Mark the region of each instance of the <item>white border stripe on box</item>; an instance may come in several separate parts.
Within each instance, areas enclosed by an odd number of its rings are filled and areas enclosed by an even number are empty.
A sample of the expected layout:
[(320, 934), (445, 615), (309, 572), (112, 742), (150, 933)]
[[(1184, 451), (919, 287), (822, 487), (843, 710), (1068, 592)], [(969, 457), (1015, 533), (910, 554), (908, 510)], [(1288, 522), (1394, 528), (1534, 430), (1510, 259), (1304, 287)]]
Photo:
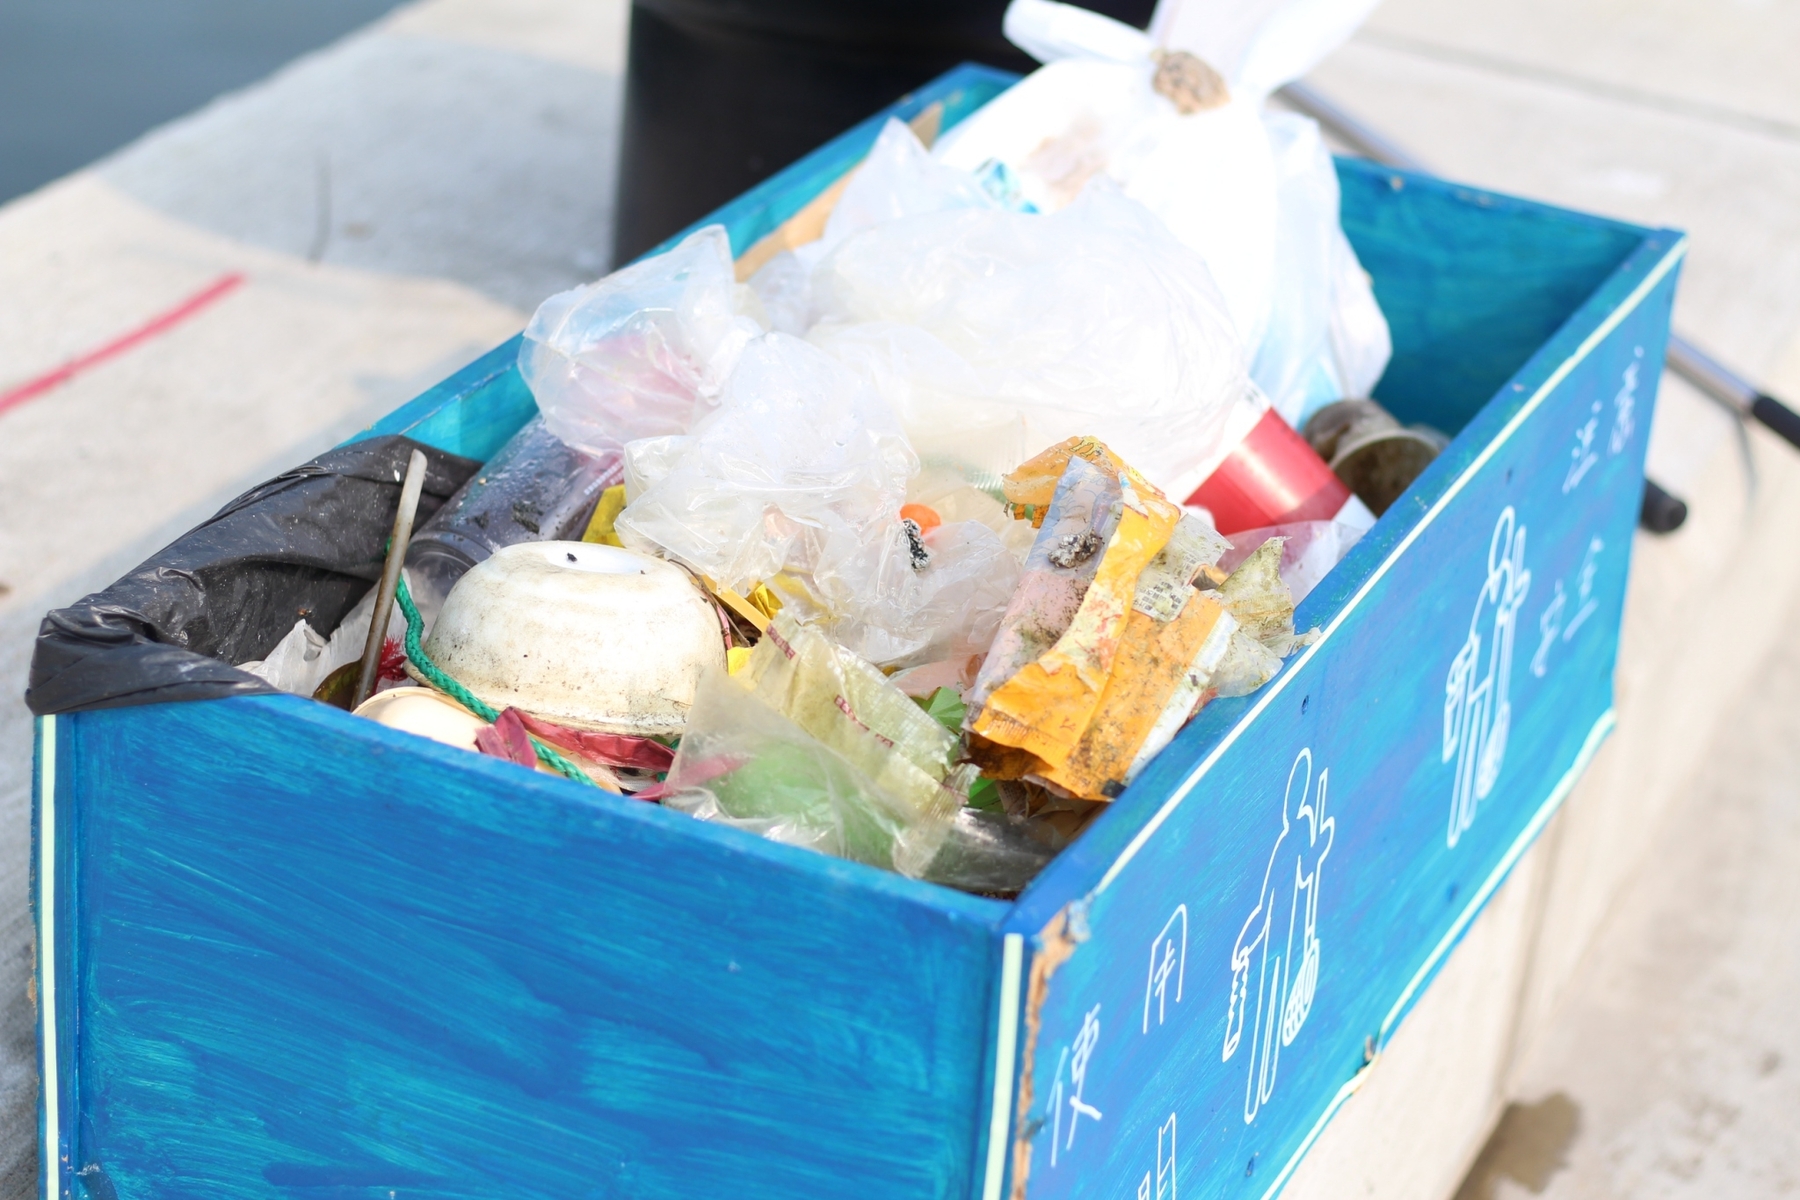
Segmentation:
[(38, 943), (39, 983), (39, 1017), (43, 1076), (40, 1090), (43, 1118), (45, 1162), (43, 1168), (44, 1200), (61, 1200), (60, 1094), (57, 1034), (55, 865), (57, 729), (56, 716), (39, 717)]
[(1011, 933), (1004, 936), (995, 1063), (994, 1086), (983, 1196), (984, 1200), (998, 1200), (1003, 1182), (1011, 1112), (1018, 1017), (1019, 989), (1023, 952), (1022, 934)]

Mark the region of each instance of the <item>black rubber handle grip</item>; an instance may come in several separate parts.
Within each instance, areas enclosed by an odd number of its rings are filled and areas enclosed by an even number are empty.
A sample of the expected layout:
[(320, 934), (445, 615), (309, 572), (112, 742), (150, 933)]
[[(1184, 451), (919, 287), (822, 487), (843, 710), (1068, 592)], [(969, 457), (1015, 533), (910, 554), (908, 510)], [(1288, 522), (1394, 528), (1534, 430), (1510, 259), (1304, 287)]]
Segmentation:
[(1664, 534), (1670, 533), (1681, 527), (1688, 515), (1688, 508), (1684, 501), (1668, 492), (1652, 480), (1646, 479), (1640, 514), (1640, 525), (1651, 533)]
[(1753, 417), (1795, 447), (1800, 449), (1800, 414), (1769, 395), (1759, 393), (1753, 401), (1750, 410)]

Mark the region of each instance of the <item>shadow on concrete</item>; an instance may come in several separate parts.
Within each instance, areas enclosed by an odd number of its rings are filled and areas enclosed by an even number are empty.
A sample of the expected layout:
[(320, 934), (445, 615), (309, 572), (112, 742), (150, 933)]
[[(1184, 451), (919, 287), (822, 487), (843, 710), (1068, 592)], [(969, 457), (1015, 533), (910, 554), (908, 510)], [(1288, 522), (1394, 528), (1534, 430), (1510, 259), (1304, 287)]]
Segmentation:
[(1500, 1182), (1505, 1179), (1521, 1185), (1533, 1194), (1542, 1194), (1555, 1174), (1568, 1165), (1567, 1156), (1580, 1131), (1580, 1107), (1567, 1095), (1558, 1091), (1531, 1105), (1510, 1103), (1457, 1192), (1454, 1200), (1498, 1200)]

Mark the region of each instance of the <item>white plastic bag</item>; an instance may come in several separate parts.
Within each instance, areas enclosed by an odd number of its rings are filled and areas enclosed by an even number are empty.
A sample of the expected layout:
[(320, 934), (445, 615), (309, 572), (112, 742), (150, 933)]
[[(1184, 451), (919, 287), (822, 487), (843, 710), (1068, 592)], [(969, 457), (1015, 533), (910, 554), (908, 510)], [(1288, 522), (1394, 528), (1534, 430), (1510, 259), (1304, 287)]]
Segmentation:
[[(974, 209), (933, 213), (886, 222), (847, 240), (818, 266), (814, 285), (823, 320), (810, 337), (824, 346), (862, 346), (865, 364), (882, 356), (868, 348), (887, 337), (896, 348), (870, 376), (900, 416), (910, 437), (979, 466), (1005, 470), (1018, 463), (998, 461), (1080, 435), (1097, 436), (1169, 494), (1186, 496), (1206, 477), (1221, 452), (1226, 412), (1248, 387), (1241, 347), (1203, 260), (1171, 236), (1164, 224), (1102, 180), (1094, 182), (1075, 204), (1049, 215)], [(1023, 425), (1023, 441), (1012, 441), (1015, 422)]]
[(1023, 196), (1041, 211), (1053, 212), (1073, 201), (1090, 179), (1103, 174), (1164, 221), (1172, 233), (1206, 260), (1246, 346), (1256, 344), (1268, 307), (1275, 234), (1275, 198), (1272, 162), (1255, 103), (1234, 100), (1222, 107), (1182, 116), (1171, 101), (1151, 90), (1155, 65), (1147, 56), (1135, 62), (1073, 57), (1045, 66), (946, 133), (932, 152), (944, 164), (971, 171), (992, 158), (1004, 162), (1020, 179)]
[(1252, 376), (1287, 422), (1298, 430), (1318, 408), (1343, 398), (1367, 396), (1385, 368), (1391, 352), (1391, 337), (1368, 280), (1342, 231), (1339, 219), (1339, 185), (1330, 154), (1315, 122), (1298, 114), (1269, 113), (1264, 119), (1277, 166), (1279, 225), (1272, 309), (1268, 326), (1251, 367)]
[[(1068, 202), (1094, 175), (1105, 174), (1164, 221), (1179, 239), (1205, 257), (1255, 364), (1254, 375), (1291, 421), (1308, 408), (1309, 398), (1339, 388), (1329, 399), (1366, 394), (1385, 366), (1389, 347), (1385, 323), (1338, 222), (1335, 176), (1315, 129), (1302, 118), (1263, 118), (1262, 105), (1269, 92), (1302, 74), (1345, 40), (1373, 7), (1373, 0), (1162, 0), (1148, 35), (1091, 12), (1046, 0), (1014, 0), (1005, 19), (1009, 38), (1048, 64), (948, 133), (933, 151), (940, 161), (966, 169), (996, 157), (1020, 175), (1027, 199), (1047, 210)], [(1152, 85), (1159, 56), (1177, 50), (1199, 56), (1227, 81), (1230, 99), (1220, 106), (1184, 114)]]
[(598, 455), (634, 439), (684, 433), (715, 401), (743, 346), (763, 331), (760, 322), (745, 312), (746, 299), (735, 279), (728, 238), (722, 225), (700, 229), (669, 251), (624, 268), (595, 283), (553, 296), (540, 306), (526, 330), (519, 366), (552, 432), (571, 445)]
[(1278, 88), (1302, 76), (1349, 39), (1381, 0), (1159, 0), (1149, 28), (1149, 36), (1159, 47), (1189, 52), (1203, 59), (1232, 83), (1233, 90), (1252, 97), (1258, 104)]
[[(258, 677), (279, 690), (311, 698), (331, 673), (351, 663), (359, 662), (364, 651), (377, 589), (372, 587), (339, 623), (329, 638), (323, 637), (304, 619), (298, 621), (263, 659), (238, 664), (238, 668)], [(390, 611), (386, 639), (403, 642), (407, 628), (404, 615), (396, 604)], [(414, 582), (410, 569), (405, 573), (410, 588)]]

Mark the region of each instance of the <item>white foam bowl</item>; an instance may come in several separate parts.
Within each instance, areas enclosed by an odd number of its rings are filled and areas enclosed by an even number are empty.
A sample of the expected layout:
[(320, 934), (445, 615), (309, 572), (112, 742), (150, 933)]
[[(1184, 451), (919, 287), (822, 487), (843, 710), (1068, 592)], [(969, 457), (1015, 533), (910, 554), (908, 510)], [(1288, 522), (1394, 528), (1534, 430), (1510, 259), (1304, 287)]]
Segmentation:
[(681, 732), (702, 673), (710, 665), (724, 666), (725, 650), (718, 615), (688, 573), (669, 563), (615, 547), (577, 542), (538, 542), (506, 547), (465, 574), (448, 596), (424, 648), (435, 663), (483, 701), (499, 709), (513, 707), (571, 727), (648, 736)]

